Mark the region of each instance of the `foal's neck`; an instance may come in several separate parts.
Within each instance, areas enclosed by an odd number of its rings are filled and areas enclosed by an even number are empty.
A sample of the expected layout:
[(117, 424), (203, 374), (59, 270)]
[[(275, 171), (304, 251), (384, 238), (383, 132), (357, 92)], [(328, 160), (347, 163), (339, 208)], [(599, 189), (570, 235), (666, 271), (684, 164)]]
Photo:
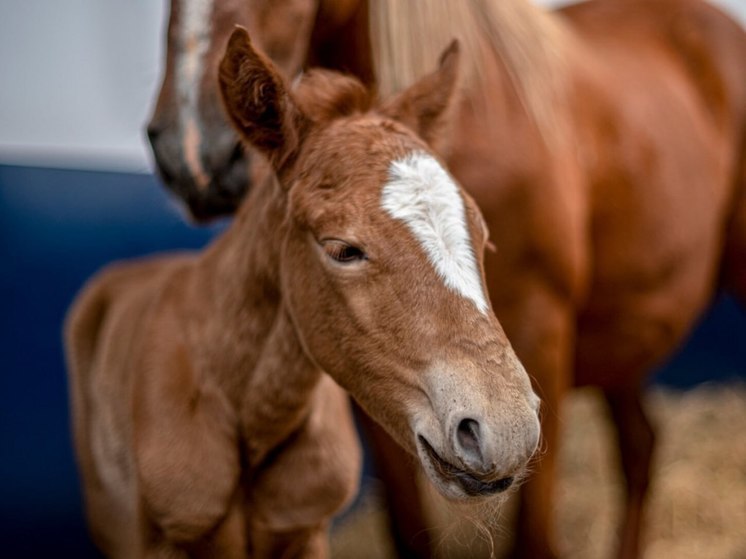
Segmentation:
[(309, 413), (314, 390), (321, 376), (319, 369), (312, 364), (304, 352), (284, 304), (280, 287), (280, 260), (285, 227), (285, 196), (272, 176), (256, 186), (242, 206), (232, 225), (206, 252), (198, 264), (200, 283), (208, 294), (209, 308), (203, 325), (199, 328), (202, 347), (210, 357), (205, 363), (205, 373), (212, 376), (228, 397), (237, 413), (250, 464), (255, 465), (273, 448), (283, 441), (302, 423)]

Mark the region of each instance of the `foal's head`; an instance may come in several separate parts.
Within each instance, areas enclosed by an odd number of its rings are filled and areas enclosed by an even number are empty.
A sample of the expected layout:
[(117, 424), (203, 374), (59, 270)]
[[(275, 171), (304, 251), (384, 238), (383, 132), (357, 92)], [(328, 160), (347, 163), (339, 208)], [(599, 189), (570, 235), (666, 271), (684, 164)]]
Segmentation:
[(245, 31), (235, 30), (220, 68), (220, 85), (227, 110), (240, 134), (267, 156), (277, 174), (287, 208), (280, 267), (283, 300), (308, 356), (344, 387), (406, 448), (418, 456), (431, 480), (448, 497), (459, 499), (495, 494), (507, 488), (522, 471), (538, 444), (537, 398), (491, 309), (484, 284), (482, 262), (487, 233), (479, 210), (431, 152), (427, 143), (438, 136), (453, 100), (459, 55), (455, 44), (443, 55), (439, 69), (374, 111), (367, 111), (368, 94), (356, 80), (330, 73), (311, 73), (292, 94), (270, 62), (253, 48)]

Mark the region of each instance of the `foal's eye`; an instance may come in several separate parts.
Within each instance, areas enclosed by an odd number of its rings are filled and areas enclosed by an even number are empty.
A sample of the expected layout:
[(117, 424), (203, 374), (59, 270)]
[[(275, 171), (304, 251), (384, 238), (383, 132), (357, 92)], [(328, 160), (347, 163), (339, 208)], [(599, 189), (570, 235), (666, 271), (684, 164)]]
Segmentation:
[(322, 245), (327, 255), (334, 260), (341, 263), (350, 263), (367, 260), (367, 255), (359, 248), (342, 241), (334, 239), (322, 241)]

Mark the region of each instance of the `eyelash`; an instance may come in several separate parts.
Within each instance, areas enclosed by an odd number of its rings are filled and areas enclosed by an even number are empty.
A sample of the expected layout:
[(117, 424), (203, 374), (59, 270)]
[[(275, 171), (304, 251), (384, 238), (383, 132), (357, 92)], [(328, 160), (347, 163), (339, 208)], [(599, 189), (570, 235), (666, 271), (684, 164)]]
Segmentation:
[(329, 257), (335, 261), (344, 264), (360, 261), (367, 260), (368, 258), (364, 251), (357, 247), (340, 240), (326, 240), (321, 242), (324, 250)]

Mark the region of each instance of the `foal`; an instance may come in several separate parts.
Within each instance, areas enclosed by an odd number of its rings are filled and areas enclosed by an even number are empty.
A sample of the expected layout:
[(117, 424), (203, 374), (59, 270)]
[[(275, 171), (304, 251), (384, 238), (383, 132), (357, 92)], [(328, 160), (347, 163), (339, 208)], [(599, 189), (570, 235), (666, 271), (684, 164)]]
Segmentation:
[(442, 56), (440, 68), (376, 110), (366, 112), (369, 96), (359, 81), (330, 73), (308, 73), (292, 94), (270, 62), (253, 48), (244, 29), (235, 30), (220, 67), (220, 86), (229, 115), (244, 139), (265, 154), (273, 172), (246, 200), (230, 229), (203, 253), (113, 266), (94, 279), (73, 306), (67, 328), (75, 438), (90, 525), (99, 547), (110, 556), (315, 557), (327, 555), (327, 522), (355, 494), (360, 457), (344, 389), (405, 448), (417, 456), (437, 489), (452, 500), (473, 500), (500, 493), (521, 476), (539, 438), (538, 400), (491, 309), (483, 282), (483, 248), (488, 238), (479, 210), (432, 155), (426, 143), (438, 138), (453, 102), (458, 61), (455, 44)]

